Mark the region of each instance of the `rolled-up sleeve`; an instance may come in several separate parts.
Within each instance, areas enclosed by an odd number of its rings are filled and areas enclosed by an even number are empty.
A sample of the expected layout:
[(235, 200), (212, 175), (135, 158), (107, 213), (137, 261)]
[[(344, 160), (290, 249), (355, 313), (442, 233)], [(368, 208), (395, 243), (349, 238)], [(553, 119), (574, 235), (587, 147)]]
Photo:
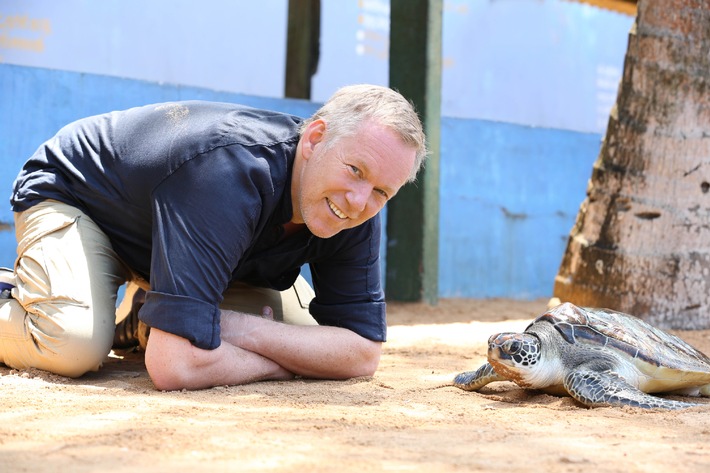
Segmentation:
[(371, 302), (328, 305), (321, 304), (315, 299), (309, 306), (310, 313), (319, 324), (346, 328), (369, 340), (382, 342), (386, 341), (386, 302)]
[(146, 294), (146, 301), (140, 311), (140, 319), (150, 326), (179, 336), (189, 340), (193, 345), (203, 349), (216, 349), (220, 344), (220, 311), (217, 306), (198, 299), (186, 296), (168, 294), (151, 291)]
[(310, 312), (319, 324), (346, 328), (372, 341), (386, 341), (386, 307), (381, 281), (380, 258), (380, 244), (381, 226), (379, 214), (361, 226), (342, 232), (328, 242), (329, 250), (324, 252), (325, 256), (310, 264), (316, 296), (310, 304)]

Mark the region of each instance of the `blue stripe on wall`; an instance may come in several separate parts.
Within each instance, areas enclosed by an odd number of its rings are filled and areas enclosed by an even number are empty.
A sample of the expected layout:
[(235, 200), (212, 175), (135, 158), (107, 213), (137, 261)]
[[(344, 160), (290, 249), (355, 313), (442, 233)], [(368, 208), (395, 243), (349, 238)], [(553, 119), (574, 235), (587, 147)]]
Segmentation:
[[(549, 296), (569, 232), (585, 194), (586, 186), (600, 143), (600, 135), (529, 127), (479, 120), (444, 118), (442, 120), (440, 242), (440, 297), (506, 297), (524, 299)], [(19, 168), (41, 143), (70, 121), (90, 115), (157, 102), (193, 99), (235, 102), (307, 116), (317, 108), (317, 104), (304, 101), (264, 98), (197, 88), (54, 70), (0, 64), (0, 158), (4, 171), (0, 175), (0, 187), (7, 196)], [(0, 207), (0, 265), (11, 265), (15, 256), (15, 243), (12, 228), (12, 214), (7, 202)]]
[(523, 299), (549, 296), (566, 244), (566, 240), (586, 191), (586, 184), (600, 145), (599, 135), (465, 119), (442, 119), (442, 134), (440, 200), (440, 292), (443, 297), (510, 297)]

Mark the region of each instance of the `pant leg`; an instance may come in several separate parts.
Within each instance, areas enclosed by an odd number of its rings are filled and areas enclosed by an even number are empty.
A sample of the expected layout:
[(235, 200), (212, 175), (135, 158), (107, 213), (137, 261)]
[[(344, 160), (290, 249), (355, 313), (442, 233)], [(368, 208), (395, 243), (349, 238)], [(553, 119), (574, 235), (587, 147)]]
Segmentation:
[(263, 307), (268, 305), (273, 309), (275, 320), (295, 325), (318, 325), (308, 311), (309, 302), (315, 297), (313, 290), (305, 279), (299, 276), (293, 286), (285, 291), (278, 291), (270, 289), (256, 287), (241, 283), (233, 283), (224, 294), (224, 299), (220, 307), (222, 309), (261, 315)]
[(16, 286), (12, 291), (13, 298), (0, 304), (0, 362), (17, 369), (38, 368), (65, 376), (78, 377), (88, 371), (97, 370), (111, 349), (115, 328), (116, 295), (119, 287), (128, 277), (127, 270), (113, 250), (107, 237), (88, 216), (76, 208), (54, 201), (46, 201), (14, 216), (18, 243), (18, 257), (15, 263)]

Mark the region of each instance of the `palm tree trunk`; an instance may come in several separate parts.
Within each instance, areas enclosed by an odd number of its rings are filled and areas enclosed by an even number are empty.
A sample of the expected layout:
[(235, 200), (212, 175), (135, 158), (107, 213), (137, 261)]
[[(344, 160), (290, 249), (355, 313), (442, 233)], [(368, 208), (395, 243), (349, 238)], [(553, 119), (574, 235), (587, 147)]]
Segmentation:
[(622, 81), (599, 157), (595, 164), (585, 200), (582, 204), (554, 285), (554, 297), (580, 305), (606, 307), (637, 315), (664, 328), (710, 329), (710, 4), (705, 0), (639, 0), (636, 22), (630, 34)]

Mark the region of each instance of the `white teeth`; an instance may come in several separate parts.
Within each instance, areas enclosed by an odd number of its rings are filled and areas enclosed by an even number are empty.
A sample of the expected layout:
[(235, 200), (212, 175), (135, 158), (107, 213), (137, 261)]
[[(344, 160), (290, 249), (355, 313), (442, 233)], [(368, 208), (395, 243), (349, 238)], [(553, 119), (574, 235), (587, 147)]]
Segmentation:
[(327, 200), (329, 206), (332, 211), (341, 219), (346, 219), (347, 217), (344, 213), (329, 200)]

